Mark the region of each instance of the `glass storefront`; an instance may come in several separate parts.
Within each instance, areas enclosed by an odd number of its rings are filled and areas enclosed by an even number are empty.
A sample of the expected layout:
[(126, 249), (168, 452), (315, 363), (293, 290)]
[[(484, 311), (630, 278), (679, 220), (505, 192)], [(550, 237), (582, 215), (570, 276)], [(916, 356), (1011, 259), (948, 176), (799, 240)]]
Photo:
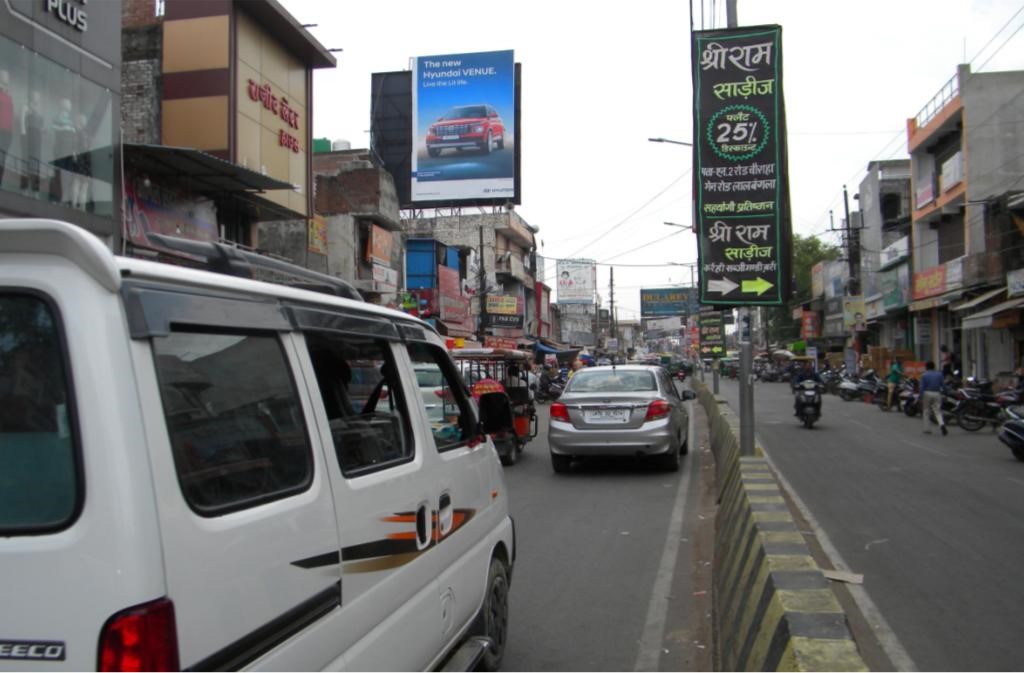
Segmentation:
[(112, 92), (0, 35), (0, 190), (73, 208), (98, 215), (112, 215), (114, 202), (114, 164), (112, 134)]

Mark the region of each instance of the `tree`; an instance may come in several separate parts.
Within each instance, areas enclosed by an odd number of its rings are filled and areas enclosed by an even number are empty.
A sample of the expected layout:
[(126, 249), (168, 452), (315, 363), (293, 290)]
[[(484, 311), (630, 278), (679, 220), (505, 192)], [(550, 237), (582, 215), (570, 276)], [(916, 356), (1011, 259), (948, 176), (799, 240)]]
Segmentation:
[(792, 296), (789, 304), (768, 309), (767, 314), (768, 329), (771, 341), (781, 342), (800, 338), (800, 322), (792, 317), (793, 308), (797, 305), (810, 301), (812, 289), (812, 269), (819, 261), (834, 260), (841, 258), (841, 251), (839, 247), (826, 243), (816, 237), (794, 234), (792, 241), (792, 269), (794, 282)]

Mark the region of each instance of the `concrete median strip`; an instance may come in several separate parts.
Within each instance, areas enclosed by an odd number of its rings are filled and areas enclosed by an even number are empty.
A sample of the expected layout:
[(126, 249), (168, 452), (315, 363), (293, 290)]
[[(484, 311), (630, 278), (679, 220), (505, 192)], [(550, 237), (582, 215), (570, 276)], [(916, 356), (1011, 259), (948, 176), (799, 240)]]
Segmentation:
[(847, 618), (796, 526), (778, 484), (758, 447), (756, 456), (740, 456), (738, 417), (703, 385), (695, 382), (699, 399), (707, 413), (711, 430), (711, 447), (716, 460), (719, 498), (714, 557), (714, 613), (719, 670), (842, 671), (867, 671), (848, 626)]

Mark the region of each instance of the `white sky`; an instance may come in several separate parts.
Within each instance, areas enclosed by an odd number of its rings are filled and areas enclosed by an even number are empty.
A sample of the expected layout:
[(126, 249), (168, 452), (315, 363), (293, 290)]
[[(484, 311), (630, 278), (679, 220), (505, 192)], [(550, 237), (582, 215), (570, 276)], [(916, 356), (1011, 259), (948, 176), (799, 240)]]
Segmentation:
[[(318, 23), (310, 31), (326, 48), (340, 47), (336, 69), (315, 71), (313, 136), (349, 140), (354, 148), (369, 147), (371, 73), (408, 69), (411, 57), (511, 49), (522, 66), (522, 203), (516, 210), (528, 223), (539, 227), (538, 250), (547, 260), (546, 282), (554, 287), (554, 259), (584, 257), (615, 265), (615, 300), (620, 321), (639, 318), (640, 288), (690, 283), (690, 268), (654, 265), (696, 261), (696, 242), (692, 233), (662, 223), (691, 223), (690, 147), (648, 142), (649, 136), (692, 141), (689, 4), (678, 0), (642, 0), (613, 4), (555, 1), (492, 5), (452, 0), (440, 4), (400, 0), (355, 3), (318, 0), (280, 0), (300, 23)], [(842, 219), (842, 187), (855, 194), (869, 161), (906, 158), (906, 120), (916, 115), (956, 73), (957, 64), (970, 62), (975, 73), (1024, 69), (1024, 0), (862, 0), (842, 3), (805, 0), (738, 0), (739, 26), (778, 24), (783, 28), (783, 85), (787, 113), (790, 190), (794, 232), (838, 243), (838, 235), (829, 233), (829, 210)], [(702, 0), (694, 0), (694, 27), (720, 28), (725, 26), (724, 0)], [(598, 291), (608, 306), (609, 265), (598, 269)]]

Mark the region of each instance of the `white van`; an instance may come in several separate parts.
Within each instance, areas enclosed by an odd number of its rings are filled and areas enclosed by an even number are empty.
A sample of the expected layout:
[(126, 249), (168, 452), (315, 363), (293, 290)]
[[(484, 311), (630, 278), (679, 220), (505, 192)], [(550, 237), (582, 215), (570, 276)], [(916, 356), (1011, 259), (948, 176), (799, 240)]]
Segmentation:
[[(0, 670), (348, 669), (402, 670), (499, 665), (507, 635), (508, 589), (515, 553), (507, 490), (495, 449), (486, 436), (495, 423), (481, 403), (480, 419), (438, 333), (417, 319), (354, 299), (180, 266), (116, 257), (94, 236), (65, 222), (0, 219)], [(181, 242), (192, 257), (238, 275), (259, 258), (218, 244)], [(444, 417), (428, 419), (413, 368), (433, 364), (444, 374)]]

